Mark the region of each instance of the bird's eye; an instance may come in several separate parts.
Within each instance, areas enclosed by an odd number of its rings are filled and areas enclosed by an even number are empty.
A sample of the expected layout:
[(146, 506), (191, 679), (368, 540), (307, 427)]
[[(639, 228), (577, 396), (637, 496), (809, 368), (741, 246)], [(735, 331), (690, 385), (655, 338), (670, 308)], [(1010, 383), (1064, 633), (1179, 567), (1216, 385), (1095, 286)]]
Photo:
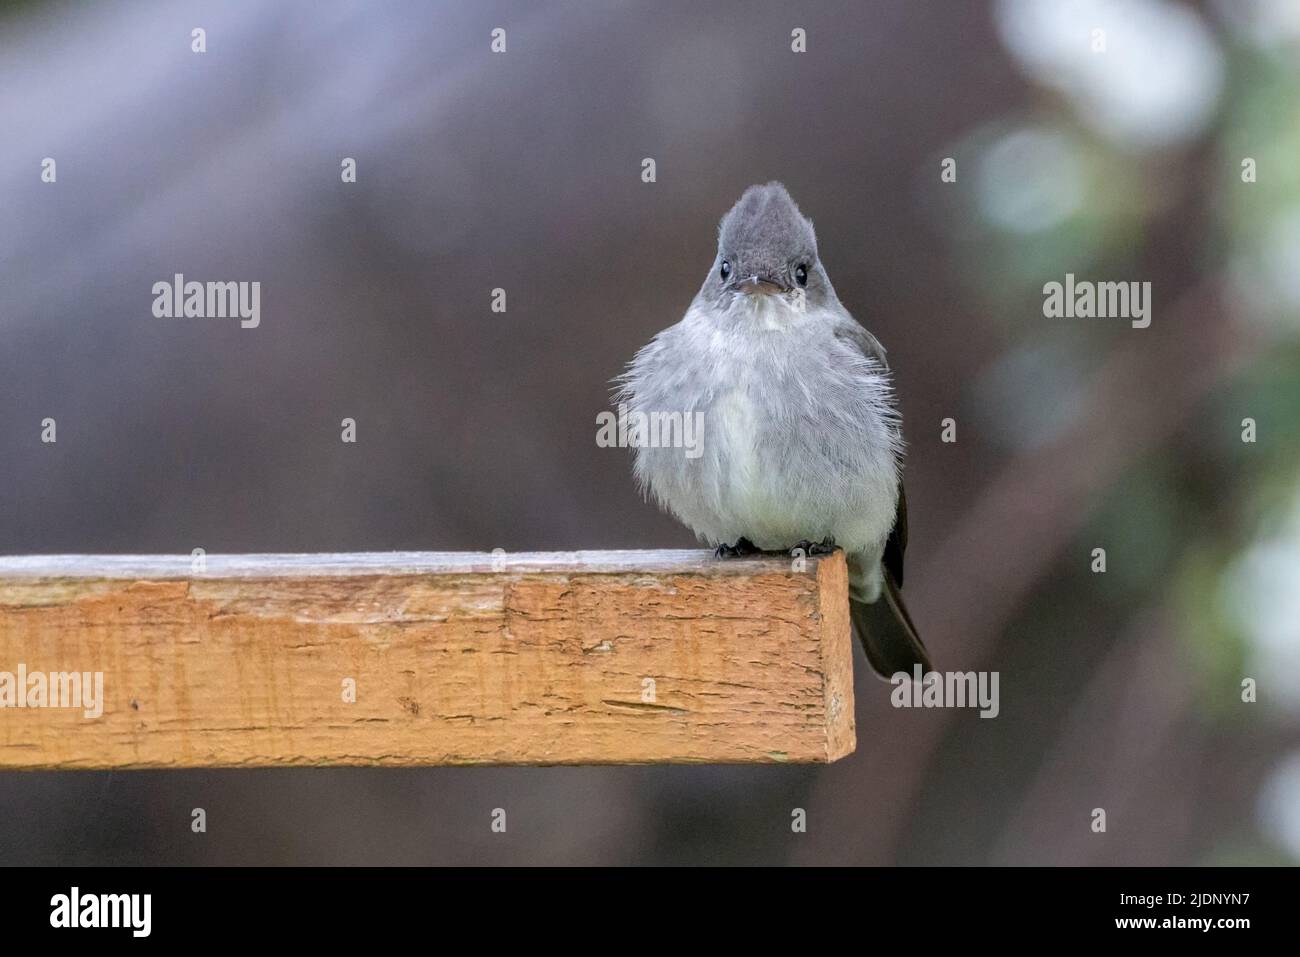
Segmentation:
[(803, 263), (797, 266), (794, 274), (796, 282), (800, 287), (806, 287), (808, 276), (806, 267)]
[(726, 281), (729, 277), (732, 270), (731, 264), (726, 259), (721, 264), (720, 272), (721, 280)]

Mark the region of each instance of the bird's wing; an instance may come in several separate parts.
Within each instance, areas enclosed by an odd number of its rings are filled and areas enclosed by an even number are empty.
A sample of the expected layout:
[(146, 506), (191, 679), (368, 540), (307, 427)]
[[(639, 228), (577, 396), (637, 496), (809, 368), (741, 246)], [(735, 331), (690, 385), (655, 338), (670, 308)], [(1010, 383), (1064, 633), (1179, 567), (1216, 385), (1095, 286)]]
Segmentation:
[(842, 321), (837, 322), (834, 331), (835, 336), (850, 345), (867, 358), (874, 359), (884, 368), (888, 368), (885, 350), (879, 341), (864, 327), (849, 315), (845, 314)]
[(892, 577), (896, 585), (901, 589), (904, 579), (904, 555), (907, 543), (907, 510), (904, 485), (900, 479), (898, 502), (895, 522), (885, 546), (882, 561), (886, 570)]
[[(903, 581), (903, 561), (907, 538), (907, 517), (905, 493), (900, 479), (898, 503), (895, 522), (885, 547), (883, 560), (886, 570), (892, 574), (895, 584), (901, 588)], [(888, 369), (884, 347), (870, 332), (849, 315), (835, 326), (835, 335), (864, 356), (879, 363), (883, 369)]]
[[(850, 610), (853, 629), (864, 647), (872, 667), (882, 676), (888, 678), (898, 671), (910, 673), (918, 663), (924, 672), (931, 669), (930, 658), (902, 599), (901, 591), (904, 575), (904, 557), (908, 532), (906, 499), (903, 485), (900, 478), (896, 516), (882, 555), (883, 585), (880, 598), (871, 605), (850, 601)], [(835, 326), (835, 335), (861, 355), (879, 364), (884, 371), (888, 369), (884, 348), (871, 333), (849, 316)]]

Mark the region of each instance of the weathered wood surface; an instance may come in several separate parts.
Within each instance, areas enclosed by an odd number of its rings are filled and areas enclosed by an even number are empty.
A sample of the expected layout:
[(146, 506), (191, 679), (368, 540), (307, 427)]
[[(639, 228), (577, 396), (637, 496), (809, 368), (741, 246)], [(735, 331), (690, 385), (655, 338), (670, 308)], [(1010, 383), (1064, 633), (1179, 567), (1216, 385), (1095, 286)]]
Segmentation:
[[(856, 746), (844, 558), (715, 560), (707, 551), (499, 553), (423, 553), (207, 556), (199, 570), (189, 556), (45, 556), (0, 558), (0, 702), (6, 673), (12, 693), (19, 672), (103, 672), (103, 715), (89, 718), (78, 708), (0, 707), (0, 768), (110, 768), (328, 765), (448, 765), (832, 761)], [(355, 703), (344, 700), (348, 679), (355, 681)]]

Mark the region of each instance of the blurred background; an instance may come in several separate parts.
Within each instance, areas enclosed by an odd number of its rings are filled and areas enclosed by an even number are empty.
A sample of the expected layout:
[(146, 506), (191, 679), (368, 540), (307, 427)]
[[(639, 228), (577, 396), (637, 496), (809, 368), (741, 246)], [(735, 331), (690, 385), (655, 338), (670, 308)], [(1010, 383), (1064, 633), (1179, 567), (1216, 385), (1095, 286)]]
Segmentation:
[[(784, 2), (46, 2), (0, 4), (0, 553), (690, 547), (691, 535), (637, 496), (626, 450), (597, 448), (594, 417), (609, 404), (609, 380), (652, 334), (679, 319), (712, 262), (717, 221), (748, 184), (780, 178), (817, 225), (823, 259), (843, 302), (889, 349), (908, 439), (909, 606), (940, 668), (999, 670), (1002, 712), (896, 710), (858, 657), (858, 752), (831, 767), (317, 770), (0, 774), (0, 863), (379, 864), (465, 863), (1270, 864), (1300, 861), (1300, 7), (1294, 0), (1075, 0)], [(151, 285), (174, 275), (262, 282), (261, 322), (154, 319)], [(1043, 318), (1043, 283), (1078, 278), (1152, 282), (1152, 324)], [(509, 834), (488, 831), (490, 808), (509, 808)], [(357, 419), (357, 445), (339, 442), (341, 418)], [(194, 806), (207, 808), (209, 833), (189, 832)], [(40, 443), (44, 417), (58, 420), (58, 444)], [(807, 809), (808, 833), (790, 833), (793, 807)], [(1090, 831), (1092, 808), (1107, 809), (1107, 834)], [(341, 182), (341, 158), (357, 159), (357, 183)], [(42, 158), (57, 160), (57, 184), (41, 182)], [(489, 52), (494, 27), (506, 29), (507, 53)], [(206, 29), (207, 53), (191, 53), (192, 28)], [(1089, 570), (1095, 547), (1107, 549), (1106, 574)], [(957, 442), (941, 442), (942, 419), (957, 421)], [(1258, 702), (1242, 703), (1243, 679), (1258, 682)], [(807, 53), (791, 52), (793, 29), (806, 30)], [(656, 183), (641, 182), (644, 157), (656, 159)], [(940, 181), (943, 159), (956, 160), (957, 182)], [(507, 312), (489, 309), (496, 287), (507, 290)]]

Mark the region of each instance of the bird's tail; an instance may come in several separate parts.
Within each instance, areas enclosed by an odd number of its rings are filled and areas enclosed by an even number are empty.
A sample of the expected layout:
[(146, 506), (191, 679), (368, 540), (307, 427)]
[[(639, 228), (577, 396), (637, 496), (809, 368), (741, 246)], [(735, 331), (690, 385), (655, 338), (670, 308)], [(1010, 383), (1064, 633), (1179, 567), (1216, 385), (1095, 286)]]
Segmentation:
[(879, 675), (887, 680), (899, 671), (912, 675), (915, 664), (920, 664), (924, 673), (931, 671), (930, 657), (914, 626), (892, 574), (886, 569), (882, 569), (883, 583), (878, 600), (870, 604), (850, 599), (850, 614), (853, 631), (863, 646), (870, 664)]

